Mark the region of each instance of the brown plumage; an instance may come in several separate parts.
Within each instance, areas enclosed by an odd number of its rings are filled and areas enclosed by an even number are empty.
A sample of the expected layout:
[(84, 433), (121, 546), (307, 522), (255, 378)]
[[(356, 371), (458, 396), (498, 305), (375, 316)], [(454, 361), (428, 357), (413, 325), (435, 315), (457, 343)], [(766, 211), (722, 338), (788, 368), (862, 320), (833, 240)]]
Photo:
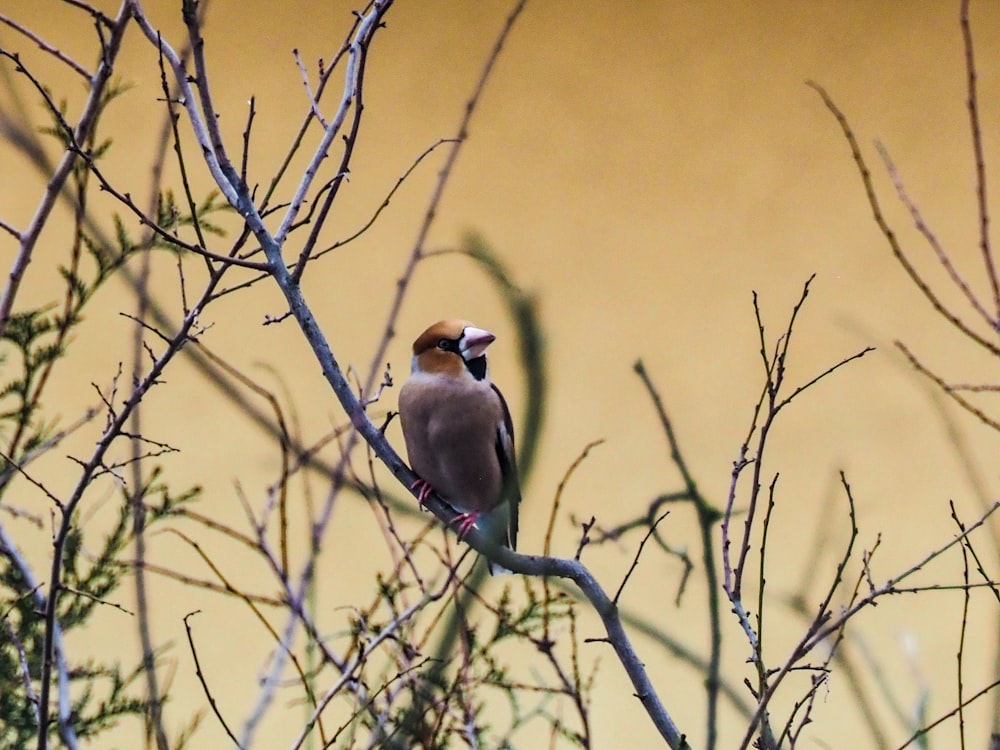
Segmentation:
[[(414, 341), (411, 375), (400, 392), (399, 409), (404, 437), (411, 466), (420, 479), (418, 496), (421, 502), (432, 489), (462, 514), (457, 525), (460, 537), (475, 524), (500, 543), (515, 550), (520, 496), (514, 456), (513, 430), (507, 405), (499, 391), (489, 378), (485, 350), (496, 337), (462, 319), (436, 322)], [(490, 563), (491, 572), (508, 572)]]

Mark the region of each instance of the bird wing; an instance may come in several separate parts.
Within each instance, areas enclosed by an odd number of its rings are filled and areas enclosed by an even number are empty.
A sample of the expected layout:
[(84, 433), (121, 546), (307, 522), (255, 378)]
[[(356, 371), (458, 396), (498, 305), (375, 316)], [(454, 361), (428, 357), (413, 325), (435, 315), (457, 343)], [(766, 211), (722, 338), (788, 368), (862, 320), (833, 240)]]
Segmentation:
[(513, 425), (509, 409), (503, 396), (497, 387), (491, 384), (492, 389), (499, 401), (503, 419), (498, 425), (495, 444), (496, 455), (500, 468), (502, 487), (502, 502), (499, 509), (507, 515), (505, 539), (508, 547), (515, 551), (518, 529), (518, 513), (521, 496), (516, 465)]

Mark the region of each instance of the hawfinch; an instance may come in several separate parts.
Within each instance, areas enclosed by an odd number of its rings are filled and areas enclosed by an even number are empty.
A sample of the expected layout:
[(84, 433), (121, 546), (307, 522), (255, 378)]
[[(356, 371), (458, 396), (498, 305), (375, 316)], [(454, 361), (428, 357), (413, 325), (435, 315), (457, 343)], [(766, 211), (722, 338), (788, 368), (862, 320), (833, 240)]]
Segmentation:
[[(414, 341), (411, 374), (399, 394), (399, 412), (408, 455), (413, 470), (420, 478), (413, 486), (421, 503), (433, 490), (461, 514), (457, 519), (459, 539), (475, 525), (501, 544), (515, 550), (518, 525), (518, 505), (521, 499), (515, 461), (512, 422), (506, 402), (489, 377), (485, 351), (495, 338), (493, 334), (460, 320), (444, 320), (429, 327)], [(490, 573), (510, 572), (490, 562)]]

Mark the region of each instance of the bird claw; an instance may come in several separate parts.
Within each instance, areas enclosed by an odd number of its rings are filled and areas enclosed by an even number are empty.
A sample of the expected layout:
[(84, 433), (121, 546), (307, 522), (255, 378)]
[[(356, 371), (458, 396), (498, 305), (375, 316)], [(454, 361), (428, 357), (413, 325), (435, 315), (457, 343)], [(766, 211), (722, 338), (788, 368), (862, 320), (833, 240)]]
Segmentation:
[(435, 490), (426, 480), (419, 478), (411, 484), (410, 489), (417, 491), (417, 495), (418, 503), (421, 508), (424, 508), (427, 497)]
[(456, 534), (459, 541), (463, 541), (470, 531), (476, 524), (479, 514), (478, 512), (471, 512), (467, 513), (462, 513), (455, 517), (450, 523), (456, 525)]
[[(450, 523), (456, 525), (456, 534), (459, 541), (463, 541), (473, 527), (475, 527), (479, 515), (478, 511), (458, 514)], [(419, 478), (410, 485), (411, 491), (416, 491), (419, 505), (422, 509), (426, 508), (425, 504), (427, 497), (435, 491), (431, 484), (425, 480)]]

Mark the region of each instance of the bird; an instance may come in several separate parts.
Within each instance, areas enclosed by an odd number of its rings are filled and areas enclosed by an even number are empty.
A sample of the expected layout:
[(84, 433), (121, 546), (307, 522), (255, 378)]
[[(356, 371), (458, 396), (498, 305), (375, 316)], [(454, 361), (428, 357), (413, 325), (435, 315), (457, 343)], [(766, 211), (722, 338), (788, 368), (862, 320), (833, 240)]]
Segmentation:
[[(455, 519), (460, 540), (476, 525), (497, 543), (516, 550), (519, 505), (521, 496), (514, 451), (514, 433), (509, 409), (501, 392), (490, 379), (485, 352), (496, 336), (464, 320), (442, 320), (428, 327), (413, 343), (411, 373), (399, 394), (398, 408), (406, 449), (412, 469), (419, 478), (412, 486), (421, 506), (433, 491), (461, 514)], [(490, 573), (511, 572), (489, 560)]]

